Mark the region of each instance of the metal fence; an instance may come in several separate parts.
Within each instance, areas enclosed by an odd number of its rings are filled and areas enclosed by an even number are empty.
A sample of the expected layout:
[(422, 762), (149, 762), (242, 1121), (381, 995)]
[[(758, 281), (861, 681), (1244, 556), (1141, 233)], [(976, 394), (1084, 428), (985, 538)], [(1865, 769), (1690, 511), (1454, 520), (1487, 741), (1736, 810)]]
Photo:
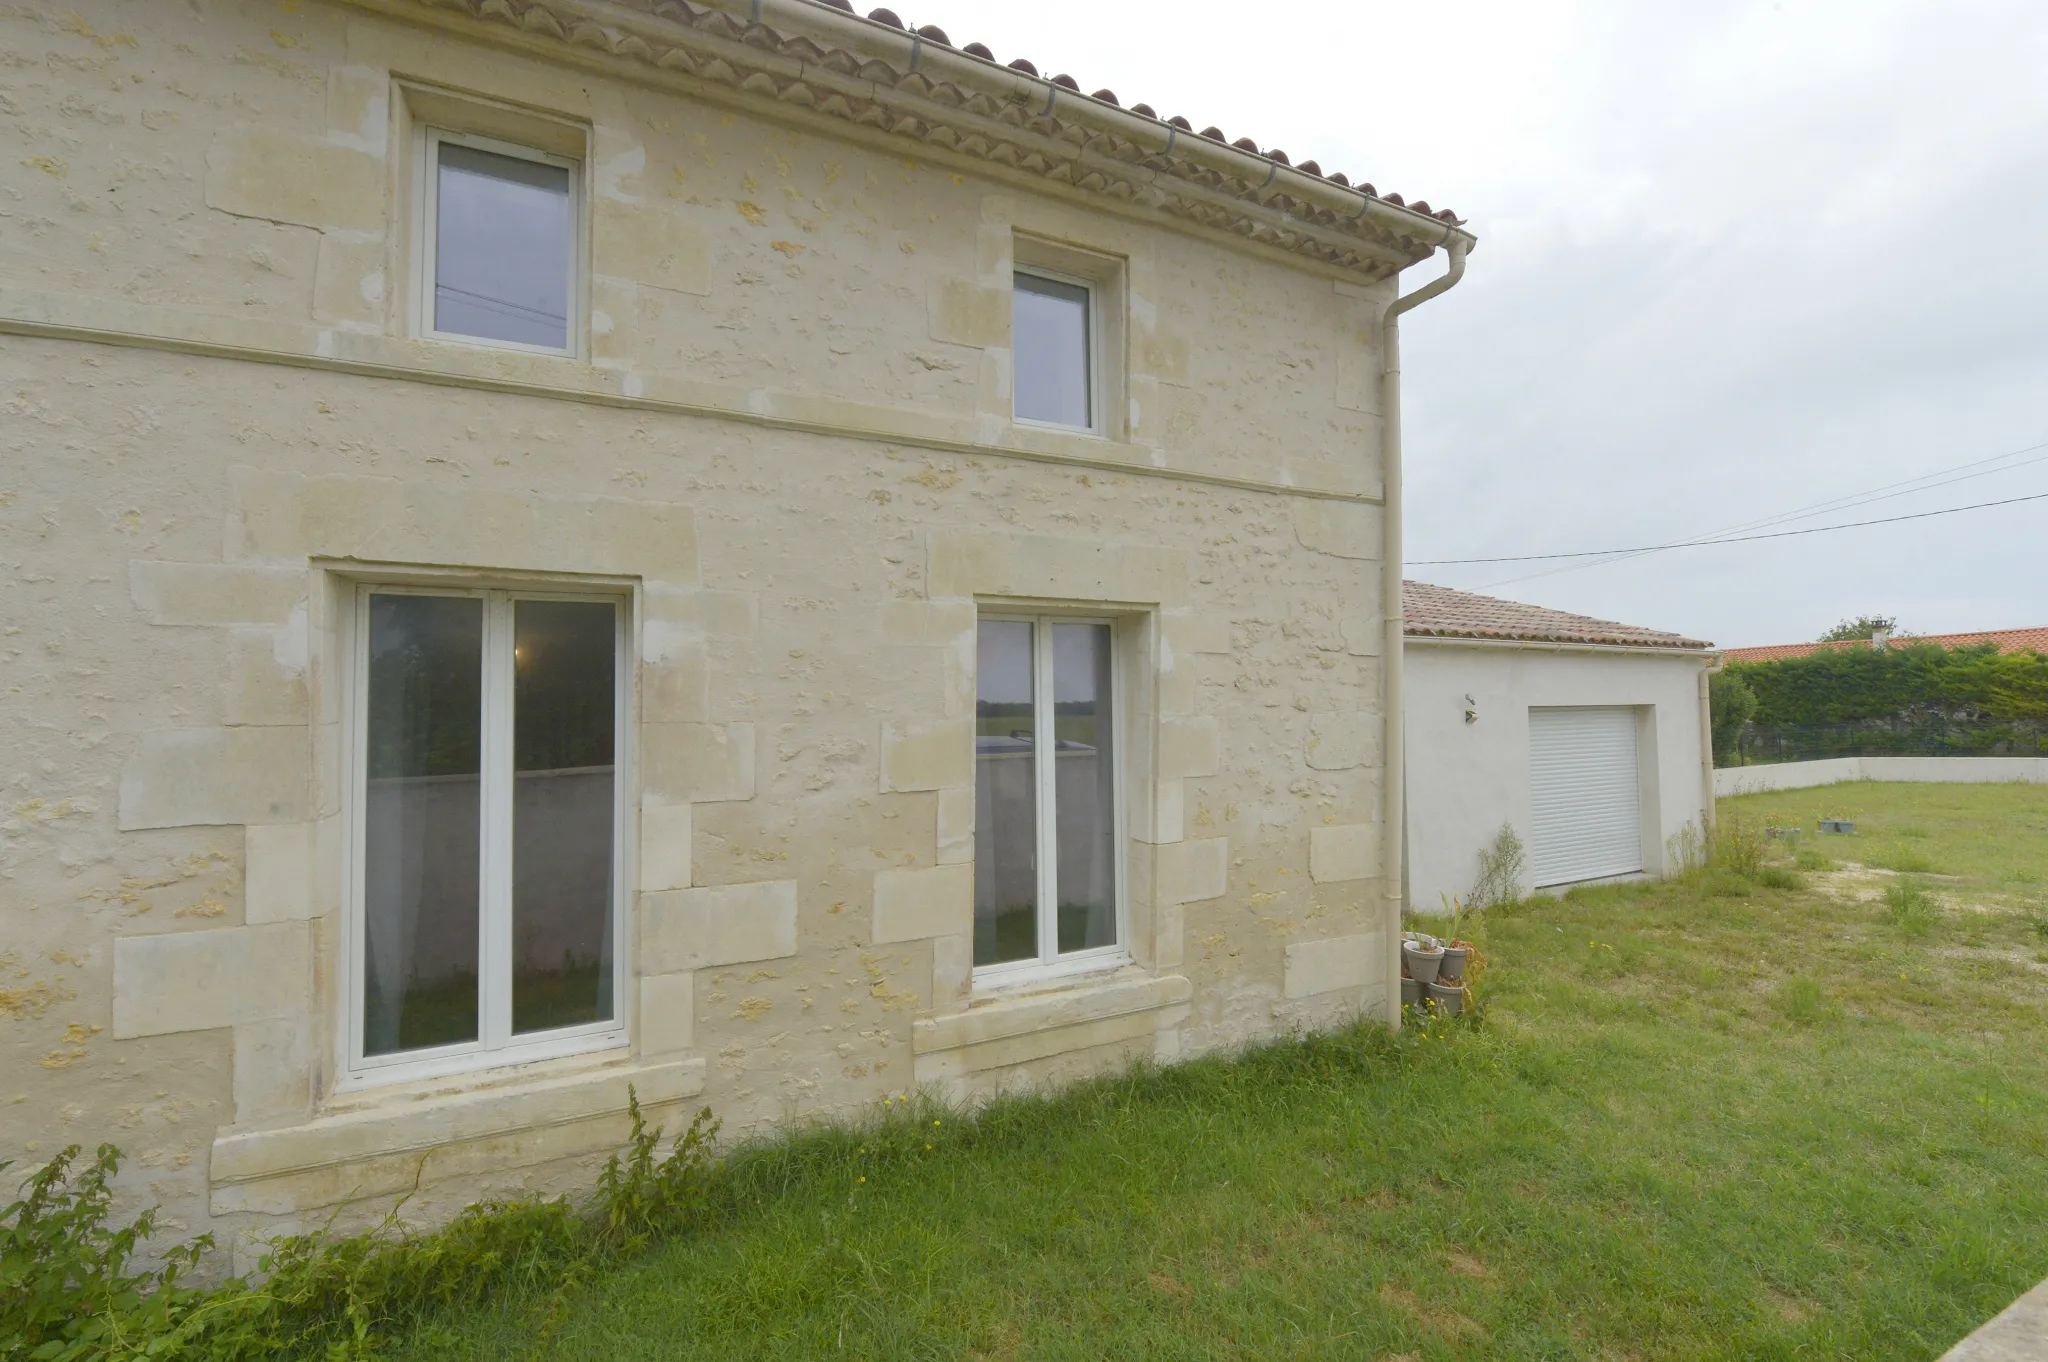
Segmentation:
[(2023, 723), (1957, 720), (1934, 717), (1909, 720), (1876, 720), (1845, 723), (1797, 725), (1746, 724), (1733, 752), (1717, 757), (1716, 766), (1738, 766), (1858, 756), (2048, 757), (2048, 726)]

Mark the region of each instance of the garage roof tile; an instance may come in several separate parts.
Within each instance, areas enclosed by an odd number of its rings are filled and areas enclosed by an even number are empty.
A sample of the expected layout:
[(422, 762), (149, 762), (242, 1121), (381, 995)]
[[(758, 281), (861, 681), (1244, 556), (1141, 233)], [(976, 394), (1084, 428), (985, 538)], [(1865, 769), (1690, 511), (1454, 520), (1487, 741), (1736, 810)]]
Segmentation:
[(1702, 651), (1712, 649), (1712, 644), (1676, 634), (1604, 620), (1415, 581), (1403, 581), (1403, 632), (1409, 636), (1571, 643)]

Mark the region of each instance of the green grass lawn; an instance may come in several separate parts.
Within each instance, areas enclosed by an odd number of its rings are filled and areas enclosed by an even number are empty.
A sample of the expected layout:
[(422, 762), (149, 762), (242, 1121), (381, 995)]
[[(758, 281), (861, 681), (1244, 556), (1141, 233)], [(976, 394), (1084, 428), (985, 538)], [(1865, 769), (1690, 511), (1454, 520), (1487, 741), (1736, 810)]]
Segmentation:
[(1865, 864), (1911, 851), (1955, 879), (1927, 879), (1917, 895), (1898, 876), (1864, 869), (1810, 870), (1780, 889), (1718, 871), (1666, 885), (1611, 887), (1533, 903), (1483, 923), (1485, 1023), (1388, 1037), (1370, 1028), (1095, 1083), (1051, 1100), (1002, 1103), (971, 1122), (910, 1104), (861, 1131), (821, 1132), (740, 1154), (721, 1175), (712, 1223), (585, 1288), (554, 1311), (520, 1298), (434, 1323), (399, 1349), (405, 1356), (603, 1358), (1931, 1358), (2048, 1272), (2048, 904), (2048, 788), (1857, 785), (1727, 801), (1724, 816), (1857, 819), (1859, 833), (1799, 848)]
[[(2048, 893), (2048, 787), (2007, 785), (1893, 784), (1859, 781), (1809, 789), (1751, 795), (1722, 801), (1722, 808), (1763, 822), (1804, 829), (1799, 847), (1827, 856), (1905, 872), (1958, 875), (1977, 893), (2039, 901)], [(1852, 836), (1817, 835), (1818, 819), (1854, 820), (1858, 829)]]

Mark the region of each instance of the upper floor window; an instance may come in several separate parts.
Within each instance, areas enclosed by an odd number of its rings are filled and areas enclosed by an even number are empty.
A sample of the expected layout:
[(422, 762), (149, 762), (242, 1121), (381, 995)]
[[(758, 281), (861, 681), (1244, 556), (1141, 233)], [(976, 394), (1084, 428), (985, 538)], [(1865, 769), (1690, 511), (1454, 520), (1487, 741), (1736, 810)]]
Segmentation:
[(1096, 289), (1087, 282), (1040, 272), (1018, 270), (1014, 277), (1013, 308), (1013, 371), (1014, 415), (1019, 420), (1091, 431), (1096, 428)]
[(576, 306), (579, 292), (577, 174), (574, 160), (494, 140), (428, 129), (425, 135), (420, 297), (422, 334), (553, 353), (574, 352)]
[(975, 872), (973, 961), (978, 970), (996, 974), (1078, 963), (1121, 954), (1118, 747), (1113, 626), (1108, 622), (1055, 616), (983, 618), (978, 627)]
[(354, 819), (354, 919), (348, 949), (354, 1067), (444, 1070), (618, 1043), (621, 1016), (618, 755), (624, 710), (622, 604), (616, 600), (484, 590), (456, 591), (364, 586), (358, 594)]

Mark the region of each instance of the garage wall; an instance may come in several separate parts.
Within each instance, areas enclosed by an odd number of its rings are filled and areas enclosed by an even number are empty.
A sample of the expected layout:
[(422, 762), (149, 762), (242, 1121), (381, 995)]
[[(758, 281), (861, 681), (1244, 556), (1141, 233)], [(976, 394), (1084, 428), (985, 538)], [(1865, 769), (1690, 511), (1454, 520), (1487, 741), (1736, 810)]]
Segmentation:
[[(1406, 685), (1408, 901), (1418, 911), (1436, 911), (1442, 894), (1468, 895), (1477, 874), (1478, 854), (1505, 822), (1513, 825), (1526, 844), (1530, 838), (1528, 710), (1533, 706), (1638, 706), (1638, 745), (1643, 765), (1645, 870), (1662, 874), (1666, 841), (1688, 823), (1700, 824), (1704, 796), (1697, 679), (1705, 660), (1695, 653), (1668, 657), (1625, 652), (1553, 651), (1542, 648), (1410, 641), (1405, 651)], [(1464, 721), (1469, 693), (1479, 716), (1474, 724)]]

